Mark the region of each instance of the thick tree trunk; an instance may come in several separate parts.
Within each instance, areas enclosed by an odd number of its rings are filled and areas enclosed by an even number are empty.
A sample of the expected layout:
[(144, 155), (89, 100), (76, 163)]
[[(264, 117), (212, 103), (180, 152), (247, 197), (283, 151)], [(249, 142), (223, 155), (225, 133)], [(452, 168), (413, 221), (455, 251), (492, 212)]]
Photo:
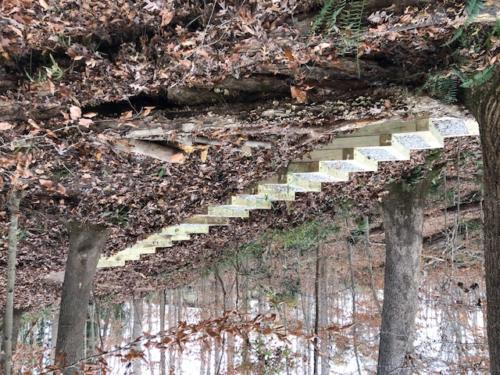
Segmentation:
[(386, 253), (384, 288), (384, 294), (377, 374), (382, 375), (389, 374), (394, 375), (410, 374), (409, 356), (413, 350), (413, 336), (418, 303), (418, 290), (420, 266), (420, 259), (422, 248), (422, 236), (425, 198), (429, 183), (429, 178), (425, 178), (415, 186), (410, 186), (405, 180), (393, 184), (383, 202), (384, 225), (385, 229)]
[[(90, 293), (100, 253), (105, 243), (108, 233), (103, 226), (73, 222), (68, 225), (70, 247), (66, 267), (60, 308), (56, 352), (56, 362), (58, 366), (65, 367), (73, 364), (81, 359), (84, 346), (84, 337)], [(68, 369), (65, 373), (72, 373), (76, 370)]]
[(479, 124), (483, 158), (484, 172), (483, 178), (484, 184), (484, 250), (486, 281), (487, 305), (487, 328), (490, 359), (490, 373), (496, 375), (500, 375), (500, 67), (498, 67), (493, 78), (484, 85), (468, 93), (467, 104), (474, 114)]
[(3, 369), (5, 374), (10, 375), (12, 372), (13, 331), (14, 317), (14, 291), (15, 279), (16, 259), (18, 240), (17, 234), (18, 232), (19, 207), (21, 198), (21, 192), (17, 190), (13, 190), (10, 196), (8, 205), (10, 213), (10, 223), (8, 237), (8, 255), (7, 278), (7, 294), (4, 319), (3, 336), (3, 348), (4, 354), (3, 358), (4, 362)]

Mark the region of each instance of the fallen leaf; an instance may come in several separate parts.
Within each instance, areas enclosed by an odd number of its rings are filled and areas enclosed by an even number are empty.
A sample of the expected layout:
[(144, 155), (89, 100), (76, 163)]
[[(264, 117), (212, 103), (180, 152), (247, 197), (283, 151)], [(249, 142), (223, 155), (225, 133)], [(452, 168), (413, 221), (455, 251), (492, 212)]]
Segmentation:
[(93, 122), (94, 121), (88, 118), (80, 118), (79, 121), (79, 125), (80, 125), (86, 128), (90, 128), (89, 127)]
[(50, 180), (44, 179), (39, 179), (39, 181), (40, 185), (44, 187), (49, 190), (53, 189), (55, 183)]
[(80, 118), (82, 114), (81, 108), (77, 106), (71, 106), (70, 109), (70, 117), (72, 120), (76, 120)]
[(53, 138), (58, 138), (56, 134), (54, 132), (49, 129), (45, 129), (45, 130), (48, 135), (49, 136)]
[(178, 154), (174, 154), (171, 158), (171, 162), (174, 163), (180, 163), (184, 162), (185, 158), (184, 154), (182, 153), (176, 153)]
[(23, 34), (21, 30), (17, 28), (12, 25), (8, 25), (10, 29), (14, 31), (20, 38), (23, 38)]
[(5, 122), (0, 122), (0, 131), (5, 131), (13, 128), (13, 125), (9, 124), (11, 123)]
[(145, 117), (148, 116), (155, 107), (153, 106), (146, 106), (145, 108), (144, 106), (144, 111), (142, 115)]
[(40, 130), (41, 129), (39, 125), (32, 119), (30, 119), (32, 118), (28, 119), (28, 123), (33, 127), (38, 130)]
[(285, 47), (284, 50), (285, 57), (291, 62), (295, 61), (295, 59), (294, 55), (292, 51), (289, 47)]
[(202, 162), (206, 162), (208, 155), (208, 147), (204, 149), (203, 149), (200, 154), (200, 158)]
[(120, 117), (120, 120), (124, 120), (131, 119), (133, 116), (133, 112), (131, 111), (126, 111), (128, 112), (124, 112)]
[(295, 86), (291, 86), (291, 94), (292, 98), (296, 100), (299, 103), (307, 103), (307, 91), (301, 89)]
[(170, 24), (173, 19), (175, 12), (172, 10), (163, 10), (161, 13), (162, 20), (161, 23), (161, 27), (168, 26), (166, 25)]
[(63, 195), (67, 195), (66, 193), (66, 189), (62, 184), (58, 183), (57, 186), (56, 190), (59, 194)]
[(39, 4), (45, 9), (43, 10), (48, 10), (49, 8), (49, 6), (45, 0), (39, 0)]

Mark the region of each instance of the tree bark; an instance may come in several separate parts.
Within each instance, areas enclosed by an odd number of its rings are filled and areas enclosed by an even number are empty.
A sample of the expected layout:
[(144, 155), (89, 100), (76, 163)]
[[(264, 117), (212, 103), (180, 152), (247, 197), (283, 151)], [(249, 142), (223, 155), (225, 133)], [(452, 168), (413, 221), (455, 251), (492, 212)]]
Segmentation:
[(315, 306), (314, 304), (315, 314), (314, 328), (313, 351), (313, 374), (316, 375), (318, 374), (319, 346), (319, 342), (318, 338), (319, 332), (319, 314), (320, 310), (319, 291), (320, 262), (319, 249), (319, 245), (317, 245), (315, 250), (316, 256), (315, 269), (314, 290)]
[[(164, 335), (165, 331), (165, 324), (166, 302), (166, 291), (162, 289), (160, 292), (160, 309), (159, 326), (160, 334)], [(165, 353), (165, 349), (161, 348), (163, 349), (160, 349), (160, 375), (166, 375), (166, 371), (165, 360), (166, 362)]]
[(497, 67), (493, 78), (480, 87), (467, 93), (466, 103), (473, 113), (480, 126), (480, 133), (484, 170), (483, 178), (484, 188), (484, 250), (486, 281), (487, 307), (487, 329), (490, 360), (490, 373), (494, 375), (500, 375), (500, 67)]
[[(95, 273), (100, 253), (105, 244), (109, 232), (101, 225), (95, 225), (76, 222), (70, 222), (68, 226), (70, 247), (65, 271), (59, 316), (58, 333), (56, 348), (56, 364), (61, 367), (70, 366), (82, 359), (82, 355), (84, 344), (84, 333), (91, 288)], [(64, 374), (74, 374), (76, 369), (68, 368)]]
[(8, 206), (10, 213), (10, 223), (8, 237), (8, 254), (7, 277), (7, 294), (4, 319), (3, 338), (4, 363), (3, 365), (4, 373), (8, 375), (12, 374), (12, 357), (13, 345), (12, 338), (13, 334), (14, 312), (14, 291), (15, 281), (16, 259), (18, 240), (18, 230), (19, 208), (21, 197), (21, 191), (14, 189), (11, 193), (9, 200)]
[[(143, 301), (141, 297), (133, 299), (133, 319), (132, 336), (132, 340), (135, 340), (140, 337), (143, 333), (142, 323), (143, 317)], [(134, 375), (140, 375), (142, 372), (141, 360), (136, 359), (132, 364), (132, 371)], [(141, 344), (137, 343), (133, 348), (137, 351), (141, 351)]]
[(359, 375), (361, 375), (361, 363), (360, 365), (358, 346), (357, 333), (356, 300), (356, 288), (354, 275), (353, 260), (353, 250), (351, 242), (350, 243), (348, 238), (347, 244), (348, 250), (348, 260), (350, 273), (351, 289), (352, 318), (352, 324), (353, 324), (352, 328), (353, 348), (356, 361), (357, 369)]
[(413, 341), (415, 321), (418, 304), (418, 292), (424, 211), (425, 199), (430, 180), (429, 176), (412, 186), (404, 180), (391, 185), (389, 193), (382, 202), (384, 219), (386, 250), (386, 255), (384, 285), (384, 294), (377, 374), (403, 375), (411, 373), (409, 358), (413, 350)]

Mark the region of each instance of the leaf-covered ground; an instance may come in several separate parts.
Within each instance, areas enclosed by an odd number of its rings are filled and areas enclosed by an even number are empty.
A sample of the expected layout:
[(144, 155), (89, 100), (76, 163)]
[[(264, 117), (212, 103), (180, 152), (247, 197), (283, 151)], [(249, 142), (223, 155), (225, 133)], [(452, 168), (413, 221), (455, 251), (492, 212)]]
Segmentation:
[[(98, 2), (6, 0), (0, 6), (0, 212), (1, 238), (0, 273), (6, 275), (7, 193), (20, 158), (29, 158), (29, 168), (22, 173), (24, 196), (21, 205), (21, 228), (17, 270), (16, 302), (23, 307), (44, 305), (57, 298), (44, 279), (49, 272), (63, 270), (67, 248), (66, 222), (74, 219), (108, 223), (113, 232), (104, 253), (114, 253), (164, 226), (181, 222), (188, 215), (200, 212), (208, 203), (223, 202), (231, 193), (240, 192), (304, 154), (316, 144), (330, 139), (334, 130), (349, 121), (375, 119), (412, 113), (407, 91), (399, 85), (421, 86), (424, 72), (442, 67), (449, 50), (442, 46), (454, 30), (463, 7), (459, 2), (438, 2), (427, 8), (373, 13), (360, 48), (359, 68), (355, 57), (338, 55), (336, 35), (310, 35), (308, 26), (320, 7), (314, 2), (292, 1), (137, 1)], [(272, 213), (254, 213), (250, 221), (212, 230), (211, 235), (169, 249), (119, 270), (99, 271), (96, 285), (97, 293), (119, 292), (156, 284), (155, 278), (186, 264), (199, 264), (219, 254), (236, 238), (242, 242), (266, 228), (293, 225), (320, 213), (334, 214), (339, 202), (350, 199), (359, 210), (372, 209), (385, 183), (423, 160), (420, 154), (412, 162), (387, 165), (378, 173), (358, 177), (349, 184), (330, 185), (320, 194), (303, 196), (291, 207), (277, 205)], [(184, 164), (168, 164), (150, 158), (121, 153), (113, 147), (114, 140), (132, 129), (156, 125), (169, 128), (169, 136), (176, 138), (176, 125), (193, 122), (191, 134), (219, 142), (204, 156), (200, 150), (187, 154)], [(253, 149), (250, 154), (240, 151), (245, 140), (271, 142), (271, 149)], [(477, 65), (491, 60), (495, 45), (477, 55)], [(203, 126), (213, 115), (234, 127)], [(5, 277), (0, 277), (0, 296), (5, 296)], [(462, 145), (477, 155), (477, 143)], [(445, 154), (451, 158), (455, 149), (451, 148)]]

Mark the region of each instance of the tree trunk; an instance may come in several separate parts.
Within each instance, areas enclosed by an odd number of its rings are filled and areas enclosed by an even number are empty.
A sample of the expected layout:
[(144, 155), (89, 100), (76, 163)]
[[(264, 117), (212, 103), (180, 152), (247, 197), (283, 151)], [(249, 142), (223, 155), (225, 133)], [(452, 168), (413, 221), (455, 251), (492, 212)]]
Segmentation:
[(356, 299), (356, 289), (354, 273), (353, 262), (353, 250), (351, 242), (350, 243), (348, 238), (347, 242), (348, 252), (348, 260), (350, 273), (351, 289), (352, 318), (352, 329), (353, 347), (356, 363), (358, 374), (361, 375), (361, 366), (359, 357), (358, 344), (357, 334)]
[(10, 223), (8, 237), (8, 255), (7, 278), (7, 294), (4, 319), (3, 335), (4, 365), (4, 373), (8, 375), (12, 374), (12, 355), (13, 345), (12, 340), (14, 316), (14, 290), (15, 280), (16, 258), (18, 239), (17, 235), (18, 231), (19, 207), (21, 198), (21, 192), (17, 190), (13, 190), (10, 196), (8, 206), (10, 213)]
[[(140, 337), (143, 333), (142, 323), (143, 317), (143, 302), (142, 298), (133, 298), (133, 317), (132, 336), (132, 340), (135, 340)], [(142, 372), (141, 359), (135, 359), (132, 364), (132, 371), (134, 375), (140, 375)], [(141, 344), (137, 343), (134, 348), (137, 352), (141, 351)]]
[(320, 261), (320, 247), (318, 243), (315, 252), (316, 257), (315, 268), (314, 291), (315, 306), (314, 304), (315, 314), (314, 328), (313, 351), (313, 374), (316, 375), (318, 374), (319, 347), (319, 337), (320, 303), (319, 295)]
[[(329, 287), (328, 279), (329, 277), (329, 271), (332, 267), (329, 263), (329, 258), (323, 254), (321, 257), (320, 270), (320, 291), (319, 293), (321, 301), (319, 315), (320, 313), (320, 325), (323, 330), (329, 325), (329, 310), (330, 300), (328, 287)], [(321, 363), (321, 374), (326, 375), (330, 373), (330, 358), (329, 347), (330, 343), (328, 331), (324, 331), (323, 334), (320, 346), (320, 350), (322, 354)], [(320, 249), (324, 249), (323, 245)]]
[[(159, 327), (160, 333), (162, 336), (165, 332), (165, 324), (166, 302), (166, 291), (161, 289), (160, 294), (160, 308)], [(161, 348), (163, 349), (160, 349), (160, 375), (166, 375), (166, 371), (165, 360), (166, 362), (165, 353), (165, 349)]]
[(395, 375), (409, 374), (411, 372), (409, 358), (413, 350), (413, 336), (418, 303), (418, 290), (420, 266), (420, 259), (422, 248), (422, 236), (425, 199), (430, 180), (428, 176), (413, 186), (404, 180), (391, 185), (389, 193), (383, 201), (383, 207), (386, 249), (386, 255), (384, 285), (384, 294), (377, 374), (382, 375), (388, 374)]
[(14, 353), (16, 349), (19, 333), (21, 322), (22, 316), (24, 313), (24, 311), (20, 309), (14, 308), (13, 315), (12, 337), (12, 352)]
[[(101, 225), (94, 225), (75, 222), (70, 222), (68, 226), (70, 247), (66, 267), (61, 299), (56, 350), (56, 362), (58, 366), (67, 367), (82, 359), (82, 355), (84, 340), (85, 326), (91, 288), (95, 273), (100, 253), (105, 244), (109, 232)], [(74, 373), (75, 369), (68, 369), (65, 373)]]
[(57, 336), (59, 317), (59, 312), (58, 310), (53, 312), (52, 324), (51, 331), (51, 359), (55, 361), (55, 355)]
[(500, 68), (497, 67), (494, 77), (480, 87), (469, 92), (466, 102), (468, 106), (474, 114), (479, 124), (484, 168), (483, 182), (484, 186), (484, 250), (486, 281), (487, 307), (487, 329), (490, 358), (490, 373), (496, 375), (500, 375), (500, 159)]

